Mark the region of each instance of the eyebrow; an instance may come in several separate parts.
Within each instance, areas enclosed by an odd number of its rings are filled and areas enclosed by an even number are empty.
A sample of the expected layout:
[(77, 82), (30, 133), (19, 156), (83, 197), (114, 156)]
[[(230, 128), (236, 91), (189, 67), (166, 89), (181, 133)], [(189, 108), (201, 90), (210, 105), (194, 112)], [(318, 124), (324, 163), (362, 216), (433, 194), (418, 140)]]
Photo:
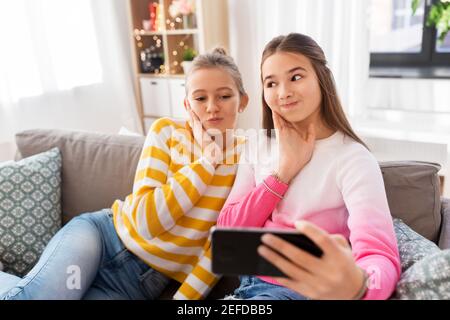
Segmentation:
[[(300, 70), (307, 72), (307, 70), (305, 68), (298, 66), (296, 67), (295, 67), (286, 72), (286, 74), (289, 74), (294, 72)], [(274, 75), (268, 75), (270, 76), (266, 76), (263, 81), (264, 82), (269, 79), (274, 78)]]
[[(228, 87), (219, 87), (221, 88), (217, 88), (215, 91), (225, 90), (225, 89), (233, 91), (232, 90), (232, 88)], [(204, 92), (207, 90), (202, 89), (198, 89), (194, 91), (193, 90), (192, 94), (201, 93), (199, 92)]]

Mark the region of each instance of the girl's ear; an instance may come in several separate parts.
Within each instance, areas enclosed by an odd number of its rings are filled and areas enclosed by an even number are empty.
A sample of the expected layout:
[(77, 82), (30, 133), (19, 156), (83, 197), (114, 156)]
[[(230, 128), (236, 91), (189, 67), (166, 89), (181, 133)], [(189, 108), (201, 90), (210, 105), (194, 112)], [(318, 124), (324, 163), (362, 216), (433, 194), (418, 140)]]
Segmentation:
[(246, 108), (248, 104), (249, 100), (249, 98), (247, 94), (242, 96), (241, 96), (240, 100), (239, 113), (243, 112)]
[(189, 102), (187, 98), (185, 98), (184, 101), (184, 106), (186, 110), (187, 111), (191, 110), (190, 109), (190, 105)]

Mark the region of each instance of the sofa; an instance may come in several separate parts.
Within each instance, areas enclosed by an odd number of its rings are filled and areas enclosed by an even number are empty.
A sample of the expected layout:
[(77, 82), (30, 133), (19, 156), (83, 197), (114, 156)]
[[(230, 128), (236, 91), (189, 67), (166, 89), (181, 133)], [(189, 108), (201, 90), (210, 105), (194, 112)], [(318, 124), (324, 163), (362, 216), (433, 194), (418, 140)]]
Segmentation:
[[(119, 135), (58, 130), (47, 130), (37, 129), (20, 132), (16, 135), (17, 153), (16, 160), (28, 157), (48, 150), (54, 147), (58, 147), (62, 154), (61, 192), (62, 220), (65, 224), (72, 218), (84, 212), (90, 212), (109, 207), (117, 199), (123, 199), (131, 192), (136, 168), (145, 138), (141, 136)], [(435, 243), (442, 249), (450, 248), (450, 199), (441, 198), (438, 172), (440, 168), (439, 164), (411, 161), (380, 163), (392, 216), (401, 219), (416, 232)], [(209, 295), (208, 299), (222, 298), (238, 286), (238, 279), (224, 276)], [(164, 292), (161, 299), (170, 299), (178, 286), (174, 281)]]

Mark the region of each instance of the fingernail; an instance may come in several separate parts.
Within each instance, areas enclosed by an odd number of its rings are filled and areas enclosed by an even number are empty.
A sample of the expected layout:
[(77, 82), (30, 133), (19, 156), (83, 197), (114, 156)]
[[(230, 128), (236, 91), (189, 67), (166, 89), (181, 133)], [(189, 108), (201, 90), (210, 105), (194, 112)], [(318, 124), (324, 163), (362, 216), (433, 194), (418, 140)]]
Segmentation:
[(271, 235), (269, 234), (265, 234), (261, 237), (261, 241), (264, 243), (270, 243), (271, 239)]
[(263, 255), (267, 252), (265, 247), (264, 246), (260, 246), (257, 248), (257, 252), (262, 255)]

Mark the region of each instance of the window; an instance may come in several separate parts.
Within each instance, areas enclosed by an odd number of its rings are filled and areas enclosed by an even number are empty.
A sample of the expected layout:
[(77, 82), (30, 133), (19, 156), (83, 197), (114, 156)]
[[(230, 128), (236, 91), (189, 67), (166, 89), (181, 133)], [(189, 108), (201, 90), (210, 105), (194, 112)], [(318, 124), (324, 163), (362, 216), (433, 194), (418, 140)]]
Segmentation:
[(426, 18), (433, 2), (438, 0), (423, 0), (413, 16), (411, 6), (412, 0), (371, 0), (370, 43), (371, 59), (371, 68), (378, 67), (402, 67), (425, 68), (436, 67), (445, 69), (450, 68), (450, 32), (441, 44), (437, 40), (437, 32), (435, 28), (426, 26)]
[(409, 1), (404, 0), (400, 1), (393, 0), (384, 1), (374, 0), (372, 3), (372, 12), (370, 42), (370, 48), (372, 53), (420, 53), (422, 45), (423, 22), (424, 16), (424, 5), (418, 8), (416, 14), (412, 16), (411, 11), (406, 5)]
[(92, 13), (91, 0), (0, 0), (0, 37), (1, 41), (0, 60), (0, 104), (8, 102), (15, 102), (22, 98), (41, 95), (45, 93), (67, 90), (78, 87), (102, 82), (102, 68), (95, 30), (95, 21)]
[(450, 32), (446, 37), (443, 43), (441, 44), (437, 43), (436, 46), (436, 51), (439, 53), (450, 53)]

